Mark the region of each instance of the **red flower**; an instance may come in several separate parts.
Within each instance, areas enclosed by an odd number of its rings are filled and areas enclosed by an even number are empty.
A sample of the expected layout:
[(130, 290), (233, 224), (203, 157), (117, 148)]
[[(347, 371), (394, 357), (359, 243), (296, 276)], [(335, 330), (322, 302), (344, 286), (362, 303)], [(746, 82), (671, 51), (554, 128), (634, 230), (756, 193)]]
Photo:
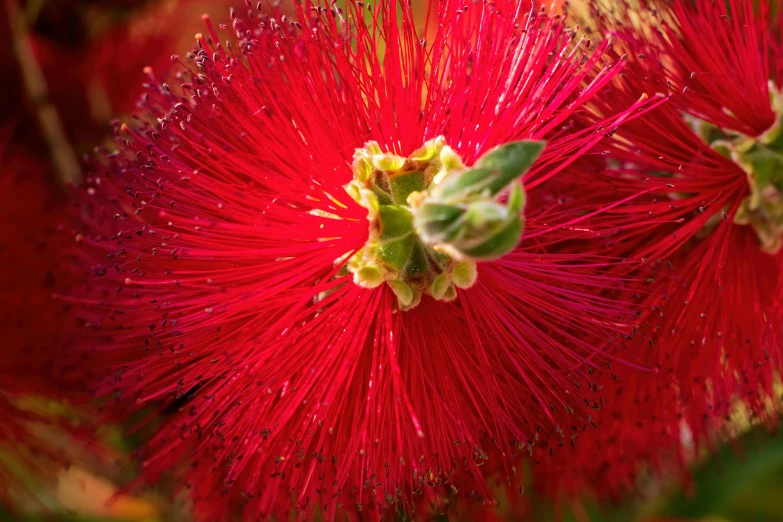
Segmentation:
[[(572, 44), (573, 34), (558, 17), (525, 12), (513, 4), (440, 2), (429, 12), (430, 41), (419, 40), (408, 3), (383, 0), (372, 5), (349, 1), (344, 10), (304, 3), (295, 20), (262, 16), (250, 24), (233, 19), (237, 43), (222, 44), (210, 21), (198, 49), (169, 82), (150, 87), (146, 115), (120, 131), (120, 150), (94, 169), (80, 198), (85, 225), (77, 238), (90, 272), (85, 286), (70, 297), (86, 327), (80, 333), (88, 357), (70, 370), (101, 378), (96, 393), (116, 393), (119, 411), (154, 405), (176, 412), (143, 451), (147, 476), (154, 479), (184, 460), (190, 467), (187, 480), (204, 518), (219, 519), (247, 504), (246, 516), (282, 518), (287, 510), (323, 510), (327, 517), (369, 509), (372, 517), (411, 508), (413, 500), (444, 494), (488, 500), (482, 465), (512, 475), (517, 454), (548, 454), (552, 447), (573, 440), (601, 403), (590, 374), (601, 371), (634, 322), (633, 280), (612, 273), (622, 262), (593, 254), (587, 241), (579, 254), (557, 253), (557, 245), (584, 239), (576, 223), (593, 215), (593, 207), (561, 209), (558, 198), (580, 195), (549, 192), (547, 184), (616, 125), (646, 105), (634, 102), (590, 127), (575, 127), (575, 118), (622, 66), (597, 67), (608, 44), (600, 44), (591, 57)], [(521, 179), (529, 196), (523, 244), (501, 259), (475, 264), (513, 250), (520, 233), (523, 193), (515, 180), (541, 147), (533, 142), (493, 148), (521, 140), (548, 140), (542, 156)]]
[[(656, 371), (646, 375), (619, 367), (617, 384), (607, 381), (605, 393), (616, 397), (598, 423), (602, 427), (581, 443), (580, 451), (566, 455), (569, 486), (580, 487), (586, 482), (601, 483), (600, 493), (618, 493), (633, 487), (638, 471), (650, 465), (659, 469), (682, 466), (693, 452), (724, 428), (732, 410), (740, 400), (757, 418), (766, 419), (778, 401), (773, 388), (775, 375), (780, 371), (783, 342), (783, 177), (781, 118), (783, 114), (780, 77), (783, 55), (767, 52), (781, 45), (779, 26), (770, 20), (768, 1), (736, 0), (723, 2), (677, 0), (655, 9), (623, 5), (599, 17), (599, 30), (617, 38), (618, 49), (628, 53), (629, 63), (612, 96), (597, 99), (597, 114), (607, 114), (641, 92), (662, 92), (670, 96), (670, 102), (623, 126), (609, 150), (609, 161), (600, 166), (614, 190), (585, 196), (609, 202), (641, 194), (630, 202), (613, 208), (604, 222), (613, 223), (616, 233), (606, 247), (612, 252), (669, 263), (669, 268), (654, 282), (668, 298), (663, 308), (652, 302), (633, 360)], [(559, 468), (552, 465), (544, 471), (556, 473)], [(597, 457), (594, 447), (603, 448)]]

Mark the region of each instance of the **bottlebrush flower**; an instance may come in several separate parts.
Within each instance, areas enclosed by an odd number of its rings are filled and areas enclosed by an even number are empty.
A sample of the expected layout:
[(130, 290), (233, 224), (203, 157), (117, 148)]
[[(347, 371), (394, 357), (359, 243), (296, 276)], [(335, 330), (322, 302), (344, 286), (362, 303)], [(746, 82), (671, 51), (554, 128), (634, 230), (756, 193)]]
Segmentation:
[(372, 5), (349, 1), (343, 9), (304, 2), (294, 19), (259, 16), (251, 24), (235, 17), (231, 25), (238, 42), (223, 44), (207, 17), (208, 36), (198, 35), (198, 49), (167, 82), (149, 88), (146, 114), (119, 130), (118, 150), (96, 164), (79, 199), (84, 225), (76, 237), (87, 270), (84, 287), (68, 295), (84, 325), (72, 373), (99, 380), (94, 393), (116, 395), (115, 413), (151, 407), (176, 412), (142, 452), (147, 478), (154, 479), (184, 462), (199, 515), (218, 520), (244, 508), (247, 517), (283, 517), (290, 509), (350, 517), (412, 511), (414, 501), (436, 502), (443, 497), (491, 500), (481, 471), (504, 469), (511, 482), (518, 454), (536, 455), (574, 438), (601, 403), (590, 374), (602, 371), (634, 323), (634, 280), (613, 273), (623, 262), (592, 254), (587, 241), (579, 253), (558, 253), (557, 246), (586, 234), (575, 225), (596, 215), (594, 207), (559, 209), (558, 199), (580, 193), (551, 193), (546, 185), (622, 121), (651, 105), (636, 101), (587, 128), (576, 127), (573, 121), (622, 68), (621, 62), (598, 68), (606, 42), (589, 55), (560, 17), (524, 11), (517, 3), (464, 4), (449, 0), (433, 3), (426, 24), (436, 28), (430, 41), (420, 40), (408, 3), (383, 0)]
[[(771, 21), (769, 1), (735, 0), (721, 2), (676, 0), (665, 4), (643, 5), (624, 3), (610, 11), (594, 10), (600, 35), (613, 35), (618, 51), (626, 53), (630, 64), (614, 85), (613, 96), (596, 99), (596, 114), (607, 114), (640, 92), (662, 92), (670, 96), (670, 102), (625, 125), (607, 149), (601, 169), (614, 190), (584, 194), (599, 204), (646, 192), (628, 203), (614, 207), (604, 221), (616, 232), (606, 244), (610, 252), (669, 263), (668, 276), (656, 278), (668, 301), (662, 308), (652, 304), (639, 341), (643, 349), (632, 351), (640, 364), (658, 370), (645, 376), (618, 369), (618, 383), (605, 382), (607, 395), (617, 394), (599, 423), (603, 429), (590, 434), (580, 450), (566, 456), (567, 475), (560, 466), (547, 467), (577, 489), (587, 481), (601, 483), (600, 493), (618, 493), (633, 487), (640, 469), (678, 467), (730, 424), (730, 416), (739, 403), (758, 419), (774, 420), (780, 405), (773, 386), (780, 371), (783, 334), (783, 155), (781, 79), (782, 54), (768, 52), (781, 46), (780, 23)], [(597, 457), (592, 447), (606, 448)]]

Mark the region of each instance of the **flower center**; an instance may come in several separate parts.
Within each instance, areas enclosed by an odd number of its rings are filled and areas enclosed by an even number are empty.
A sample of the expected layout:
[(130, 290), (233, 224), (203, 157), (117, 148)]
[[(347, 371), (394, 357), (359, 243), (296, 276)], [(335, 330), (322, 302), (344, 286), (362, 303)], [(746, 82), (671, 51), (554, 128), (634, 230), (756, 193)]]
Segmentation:
[[(529, 141), (513, 142), (494, 149), (480, 158), (473, 167), (467, 168), (458, 154), (446, 144), (442, 136), (429, 141), (406, 158), (382, 151), (377, 142), (369, 142), (354, 153), (353, 180), (345, 188), (349, 195), (368, 211), (369, 233), (365, 246), (348, 260), (346, 267), (353, 276), (354, 283), (365, 288), (376, 288), (386, 283), (396, 295), (400, 310), (416, 307), (425, 293), (442, 302), (456, 299), (457, 290), (471, 287), (477, 279), (477, 263), (499, 258), (513, 250), (521, 238), (523, 227), (524, 192), (519, 179), (539, 155), (544, 143)], [(508, 187), (508, 198), (501, 198)]]
[(763, 134), (753, 137), (737, 133), (729, 135), (723, 134), (714, 125), (698, 120), (695, 127), (704, 140), (717, 151), (737, 164), (745, 171), (750, 189), (750, 194), (743, 199), (734, 218), (735, 224), (752, 226), (757, 235), (762, 250), (771, 254), (777, 254), (783, 247), (783, 94), (770, 81), (770, 89), (772, 106), (778, 117), (775, 123)]

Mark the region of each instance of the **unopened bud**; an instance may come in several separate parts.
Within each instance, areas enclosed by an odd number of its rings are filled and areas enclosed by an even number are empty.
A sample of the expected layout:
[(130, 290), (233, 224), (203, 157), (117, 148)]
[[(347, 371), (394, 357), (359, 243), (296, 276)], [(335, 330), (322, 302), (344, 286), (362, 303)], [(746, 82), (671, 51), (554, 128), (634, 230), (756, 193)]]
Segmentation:
[[(425, 243), (458, 259), (484, 261), (499, 258), (514, 249), (521, 238), (524, 224), (520, 216), (525, 204), (524, 190), (518, 180), (532, 164), (543, 149), (543, 142), (523, 142), (511, 143), (495, 148), (480, 158), (473, 168), (449, 172), (438, 184), (434, 184), (424, 195), (416, 194), (407, 199), (412, 207), (416, 231)], [(510, 191), (506, 203), (499, 202), (498, 195), (510, 185)]]

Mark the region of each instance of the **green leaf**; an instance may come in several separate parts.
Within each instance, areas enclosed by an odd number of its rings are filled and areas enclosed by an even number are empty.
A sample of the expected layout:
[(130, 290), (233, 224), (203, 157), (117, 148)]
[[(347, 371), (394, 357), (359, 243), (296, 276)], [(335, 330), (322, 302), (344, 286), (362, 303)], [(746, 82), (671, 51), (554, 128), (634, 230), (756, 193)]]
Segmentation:
[(386, 205), (381, 205), (379, 208), (380, 238), (382, 242), (393, 239), (397, 239), (405, 237), (414, 233), (413, 216), (409, 209), (405, 207)]
[(425, 248), (421, 241), (417, 238), (414, 242), (410, 255), (403, 270), (403, 274), (406, 278), (411, 279), (421, 276), (429, 272), (429, 265)]
[(490, 188), (492, 195), (497, 194), (512, 182), (526, 172), (540, 155), (545, 146), (545, 141), (518, 141), (502, 145), (491, 150), (479, 159), (476, 163), (476, 167), (497, 170), (502, 174), (492, 181)]
[(458, 202), (463, 199), (480, 194), (484, 191), (488, 191), (490, 187), (501, 174), (498, 170), (490, 168), (474, 168), (464, 171), (450, 172), (441, 183), (434, 187), (432, 194), (436, 200), (444, 202)]
[(695, 519), (718, 516), (732, 520), (762, 522), (783, 520), (783, 431), (772, 435), (766, 426), (761, 426), (748, 433), (733, 444), (724, 446), (694, 471), (693, 478), (695, 490), (691, 496), (679, 491), (660, 510), (660, 514), (688, 519)]
[(418, 240), (415, 236), (410, 235), (401, 239), (397, 239), (383, 242), (379, 245), (378, 252), (378, 258), (392, 268), (401, 273), (406, 265), (413, 249), (414, 245)]
[(426, 190), (426, 180), (424, 172), (412, 172), (389, 175), (389, 182), (391, 186), (393, 200), (396, 205), (406, 205), (408, 196), (413, 192), (418, 192)]
[(526, 196), (521, 183), (517, 181), (512, 183), (507, 202), (510, 213), (518, 213), (524, 209), (526, 201)]
[(415, 211), (415, 225), (424, 236), (428, 238), (434, 238), (437, 242), (456, 221), (465, 214), (465, 209), (460, 207), (436, 203), (425, 203)]
[(478, 261), (486, 261), (499, 258), (511, 252), (517, 245), (521, 239), (523, 228), (521, 219), (517, 216), (514, 216), (500, 226), (493, 230), (491, 234), (486, 234), (486, 239), (476, 245), (466, 246), (460, 245), (458, 241), (454, 246), (471, 259)]
[(783, 185), (783, 155), (766, 147), (760, 146), (745, 155), (745, 158), (752, 164), (757, 183), (763, 185), (770, 183), (777, 185)]

